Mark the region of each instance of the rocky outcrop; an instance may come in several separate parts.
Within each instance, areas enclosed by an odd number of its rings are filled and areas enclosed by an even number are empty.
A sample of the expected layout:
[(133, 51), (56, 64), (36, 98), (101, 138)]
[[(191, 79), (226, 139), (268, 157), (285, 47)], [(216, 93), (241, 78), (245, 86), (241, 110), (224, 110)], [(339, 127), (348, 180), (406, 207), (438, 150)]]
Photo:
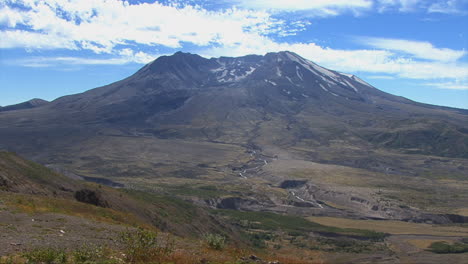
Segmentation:
[(82, 189), (75, 192), (74, 196), (77, 201), (94, 205), (102, 207), (108, 207), (108, 203), (104, 200), (99, 192), (88, 189)]
[(303, 186), (308, 182), (305, 180), (286, 180), (282, 182), (279, 187), (285, 189), (294, 188), (298, 188)]

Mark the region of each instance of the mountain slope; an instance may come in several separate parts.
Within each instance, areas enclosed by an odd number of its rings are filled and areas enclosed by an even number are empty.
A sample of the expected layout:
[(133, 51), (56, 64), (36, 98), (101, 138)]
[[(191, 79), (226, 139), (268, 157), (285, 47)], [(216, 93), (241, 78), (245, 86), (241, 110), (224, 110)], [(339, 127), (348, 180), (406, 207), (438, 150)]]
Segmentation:
[[(200, 56), (178, 52), (172, 56), (162, 57), (143, 68), (131, 77), (107, 86), (97, 88), (81, 94), (59, 98), (40, 111), (4, 114), (0, 118), (0, 124), (12, 123), (21, 127), (54, 126), (66, 130), (85, 126), (87, 130), (117, 129), (124, 134), (141, 133), (165, 137), (164, 132), (175, 126), (179, 137), (187, 137), (236, 143), (246, 143), (248, 136), (239, 134), (253, 129), (252, 123), (257, 123), (269, 119), (278, 120), (291, 129), (291, 123), (296, 124), (292, 132), (300, 134), (294, 140), (306, 138), (315, 132), (324, 133), (326, 129), (340, 129), (356, 135), (362, 144), (371, 144), (375, 146), (419, 153), (453, 157), (468, 157), (467, 115), (465, 110), (436, 107), (417, 103), (379, 91), (355, 76), (343, 74), (325, 69), (290, 52), (271, 53), (264, 56), (248, 56), (236, 58), (205, 59)], [(328, 122), (321, 131), (310, 131), (314, 123)], [(7, 130), (17, 133), (14, 127)], [(345, 140), (349, 136), (340, 135)], [(73, 132), (63, 131), (68, 134)]]

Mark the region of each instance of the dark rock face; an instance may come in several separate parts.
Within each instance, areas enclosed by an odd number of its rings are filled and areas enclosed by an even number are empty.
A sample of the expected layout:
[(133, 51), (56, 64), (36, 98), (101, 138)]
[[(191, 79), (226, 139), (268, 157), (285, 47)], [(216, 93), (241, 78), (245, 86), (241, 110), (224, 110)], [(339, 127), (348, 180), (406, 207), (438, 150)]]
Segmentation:
[(410, 218), (402, 219), (402, 221), (421, 223), (440, 224), (461, 224), (468, 223), (468, 217), (460, 215), (452, 214), (432, 214), (422, 213), (424, 214), (415, 215), (414, 217)]
[(89, 177), (85, 176), (81, 176), (84, 180), (100, 184), (115, 188), (123, 188), (124, 186), (124, 184), (118, 183), (108, 179), (103, 178)]
[(446, 217), (453, 223), (458, 223), (463, 224), (468, 223), (468, 217), (466, 216), (459, 215), (453, 214), (446, 214), (445, 217)]
[(292, 201), (290, 204), (297, 207), (316, 207), (315, 204), (311, 203), (312, 202), (302, 201)]
[(223, 209), (240, 210), (247, 208), (253, 205), (257, 204), (257, 202), (253, 200), (246, 199), (238, 197), (230, 197), (222, 199), (217, 203), (216, 207), (219, 209)]
[(241, 261), (238, 263), (247, 264), (282, 264), (278, 261), (265, 261), (262, 259), (254, 255), (250, 255), (249, 257), (241, 257), (239, 261)]
[(0, 176), (0, 190), (5, 190), (5, 191), (9, 190), (10, 185), (8, 180), (5, 178), (2, 177), (4, 176)]
[(108, 207), (108, 203), (104, 200), (102, 199), (101, 195), (97, 192), (92, 190), (86, 189), (82, 189), (75, 192), (74, 196), (77, 201), (90, 204), (97, 206), (104, 207)]
[(280, 188), (286, 189), (293, 188), (299, 188), (305, 185), (308, 182), (305, 180), (285, 180), (280, 184)]

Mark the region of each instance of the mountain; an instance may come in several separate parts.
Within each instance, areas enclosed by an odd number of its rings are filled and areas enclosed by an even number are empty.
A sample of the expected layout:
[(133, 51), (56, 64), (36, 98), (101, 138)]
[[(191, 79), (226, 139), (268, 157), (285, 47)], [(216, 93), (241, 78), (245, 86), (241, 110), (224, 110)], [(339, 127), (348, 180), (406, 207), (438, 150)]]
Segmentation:
[(263, 56), (253, 55), (234, 58), (224, 57), (207, 59), (194, 54), (178, 52), (171, 56), (163, 56), (150, 63), (126, 79), (79, 94), (64, 96), (40, 107), (0, 113), (0, 149), (14, 151), (57, 170), (73, 173), (81, 177), (110, 180), (130, 188), (169, 192), (203, 206), (242, 210), (281, 212), (296, 215), (330, 215), (355, 218), (361, 217), (444, 223), (465, 220), (453, 216), (464, 210), (468, 197), (451, 195), (466, 190), (462, 187), (439, 182), (439, 179), (466, 180), (468, 164), (468, 110), (422, 104), (380, 91), (357, 77), (324, 68), (291, 52), (284, 51)]
[(48, 101), (36, 98), (35, 98), (28, 101), (13, 105), (6, 106), (4, 107), (0, 107), (0, 112), (5, 111), (19, 110), (24, 109), (28, 109), (38, 107), (44, 105), (48, 103)]
[[(30, 126), (44, 124), (63, 127), (83, 126), (99, 130), (106, 128), (117, 128), (124, 134), (140, 133), (165, 137), (166, 127), (177, 126), (178, 137), (197, 137), (201, 139), (241, 143), (250, 137), (240, 134), (253, 129), (252, 123), (260, 123), (267, 119), (280, 120), (295, 135), (293, 140), (320, 137), (325, 137), (320, 143), (331, 140), (327, 129), (341, 130), (331, 136), (349, 140), (349, 135), (343, 136), (344, 130), (354, 135), (353, 140), (379, 147), (399, 149), (406, 152), (466, 158), (468, 145), (466, 122), (467, 110), (445, 108), (417, 103), (382, 92), (354, 76), (340, 73), (323, 68), (290, 52), (270, 53), (264, 56), (248, 56), (237, 58), (206, 59), (196, 55), (178, 52), (172, 56), (164, 56), (147, 65), (131, 77), (115, 83), (79, 94), (59, 98), (33, 115), (28, 112), (2, 115), (2, 123), (21, 116), (15, 123), (24, 128), (24, 123), (31, 122)], [(324, 123), (321, 129), (313, 129), (312, 122)], [(240, 140), (231, 139), (240, 135)]]

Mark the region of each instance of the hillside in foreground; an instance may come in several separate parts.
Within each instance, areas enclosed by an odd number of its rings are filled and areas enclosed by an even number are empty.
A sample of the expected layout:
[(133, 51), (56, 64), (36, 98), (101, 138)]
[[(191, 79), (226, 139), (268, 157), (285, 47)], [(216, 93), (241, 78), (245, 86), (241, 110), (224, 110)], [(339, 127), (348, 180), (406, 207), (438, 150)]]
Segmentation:
[[(433, 225), (404, 223), (396, 221), (350, 220), (323, 217), (305, 218), (269, 213), (228, 210), (207, 210), (181, 200), (163, 195), (111, 188), (66, 177), (11, 153), (0, 152), (0, 212), (1, 254), (5, 263), (22, 263), (28, 259), (37, 261), (55, 258), (54, 263), (95, 263), (118, 263), (158, 261), (162, 263), (241, 263), (260, 263), (252, 255), (267, 262), (276, 260), (280, 263), (345, 263), (351, 259), (357, 262), (376, 261), (392, 263), (403, 257), (409, 261), (460, 261), (464, 254), (437, 254), (423, 250), (432, 243), (446, 241), (463, 245), (461, 241), (468, 236), (468, 229), (462, 226)], [(141, 211), (151, 211), (151, 214), (142, 214)]]

